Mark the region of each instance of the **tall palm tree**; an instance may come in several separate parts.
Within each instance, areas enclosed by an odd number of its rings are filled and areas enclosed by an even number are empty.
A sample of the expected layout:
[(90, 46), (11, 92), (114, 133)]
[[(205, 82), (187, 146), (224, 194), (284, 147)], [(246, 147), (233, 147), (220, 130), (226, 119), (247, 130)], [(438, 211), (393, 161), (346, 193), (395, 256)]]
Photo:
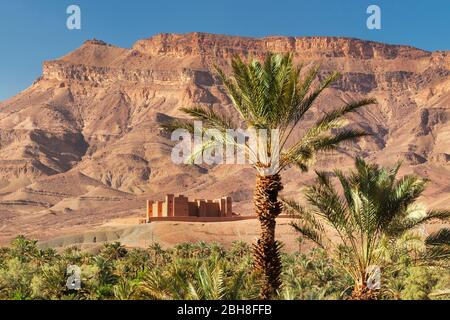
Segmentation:
[[(246, 155), (257, 172), (256, 185), (254, 192), (254, 205), (261, 227), (260, 237), (254, 247), (254, 268), (262, 275), (263, 281), (260, 298), (267, 299), (274, 295), (281, 285), (280, 276), (281, 272), (280, 247), (275, 238), (276, 219), (283, 207), (278, 199), (278, 194), (283, 188), (280, 173), (286, 166), (297, 165), (303, 170), (307, 170), (317, 152), (333, 150), (342, 142), (364, 136), (364, 131), (344, 129), (343, 116), (364, 106), (375, 103), (375, 99), (366, 99), (349, 103), (340, 108), (329, 111), (293, 143), (289, 139), (317, 98), (327, 87), (339, 77), (339, 73), (335, 72), (329, 75), (322, 81), (316, 81), (320, 69), (316, 65), (303, 75), (301, 66), (294, 65), (292, 54), (281, 55), (277, 54), (268, 54), (263, 64), (256, 59), (246, 63), (239, 57), (234, 57), (231, 62), (232, 73), (229, 77), (222, 69), (215, 67), (227, 93), (245, 128), (241, 128), (232, 118), (211, 109), (200, 107), (184, 108), (180, 109), (194, 119), (202, 122), (203, 128), (199, 133), (190, 120), (175, 120), (163, 125), (164, 130), (186, 129), (195, 134), (207, 135), (206, 129), (216, 129), (223, 134), (206, 141), (192, 153), (189, 161), (194, 162), (197, 157), (218, 144), (241, 151)], [(256, 145), (249, 142), (240, 143), (226, 134), (227, 129), (241, 129), (266, 130), (269, 134), (276, 130), (279, 139), (259, 140)], [(261, 153), (261, 149), (269, 151)]]
[[(357, 158), (355, 164), (357, 170), (347, 175), (338, 170), (333, 171), (339, 182), (342, 193), (337, 192), (328, 173), (322, 172), (317, 172), (317, 183), (306, 188), (305, 197), (311, 208), (305, 208), (295, 201), (283, 199), (286, 211), (293, 213), (299, 220), (292, 225), (298, 232), (318, 245), (330, 252), (335, 262), (352, 277), (354, 284), (352, 299), (375, 299), (378, 295), (378, 287), (369, 285), (373, 276), (374, 266), (383, 267), (383, 243), (390, 239), (398, 239), (414, 228), (433, 219), (440, 219), (444, 220), (450, 218), (450, 210), (435, 210), (427, 211), (416, 205), (417, 198), (421, 195), (425, 188), (426, 181), (410, 174), (400, 179), (396, 178), (401, 163), (392, 168), (384, 168), (374, 164), (368, 164), (363, 159)], [(432, 258), (438, 258), (449, 257), (448, 244), (442, 243), (448, 240), (448, 231), (444, 230), (429, 236), (426, 241), (427, 251), (426, 255)], [(341, 241), (331, 239), (333, 234)], [(326, 225), (331, 229), (327, 230)]]

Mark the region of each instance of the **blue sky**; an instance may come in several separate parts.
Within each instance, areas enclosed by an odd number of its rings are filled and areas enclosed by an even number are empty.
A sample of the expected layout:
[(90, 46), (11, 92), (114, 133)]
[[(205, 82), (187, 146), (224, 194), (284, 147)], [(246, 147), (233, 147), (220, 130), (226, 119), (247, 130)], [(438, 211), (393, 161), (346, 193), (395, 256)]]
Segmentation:
[[(423, 0), (418, 1), (402, 0), (187, 0), (0, 0), (0, 101), (13, 96), (30, 85), (40, 75), (42, 62), (62, 56), (80, 46), (86, 39), (95, 38), (123, 47), (130, 47), (136, 40), (160, 33), (183, 33), (197, 31), (225, 34), (260, 37), (270, 35), (311, 36), (317, 35), (346, 36), (397, 44), (406, 44), (429, 50), (450, 50), (450, 0)], [(381, 8), (382, 18), (382, 30), (369, 30), (366, 26), (366, 9), (371, 4), (376, 4)], [(71, 3), (81, 7), (82, 30), (67, 30), (66, 25), (67, 16), (66, 9)]]

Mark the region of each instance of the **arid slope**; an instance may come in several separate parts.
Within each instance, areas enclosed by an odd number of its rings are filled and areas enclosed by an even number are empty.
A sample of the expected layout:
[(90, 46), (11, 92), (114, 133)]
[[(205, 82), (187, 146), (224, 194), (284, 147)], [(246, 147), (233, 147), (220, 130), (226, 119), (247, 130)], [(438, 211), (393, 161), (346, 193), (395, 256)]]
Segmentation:
[[(374, 135), (342, 148), (330, 156), (319, 158), (318, 167), (329, 169), (334, 167), (347, 168), (352, 164), (352, 158), (358, 155), (383, 164), (392, 164), (399, 159), (404, 161), (402, 174), (414, 172), (431, 180), (423, 202), (432, 207), (450, 207), (450, 52), (429, 52), (406, 46), (391, 45), (354, 39), (327, 37), (271, 37), (260, 39), (193, 33), (183, 35), (163, 34), (139, 41), (130, 49), (119, 48), (97, 40), (87, 41), (78, 49), (59, 59), (43, 63), (43, 75), (30, 87), (15, 97), (0, 103), (0, 242), (4, 242), (19, 234), (45, 239), (70, 233), (84, 231), (116, 218), (143, 214), (144, 198), (159, 198), (168, 192), (208, 198), (230, 195), (234, 198), (236, 212), (245, 215), (253, 213), (251, 204), (254, 172), (246, 166), (189, 167), (172, 164), (170, 156), (172, 142), (160, 134), (159, 124), (167, 118), (180, 116), (179, 107), (201, 105), (235, 115), (221, 85), (213, 71), (213, 63), (228, 68), (229, 59), (235, 54), (263, 58), (267, 51), (295, 53), (295, 59), (309, 67), (314, 63), (322, 63), (322, 75), (337, 69), (344, 75), (322, 98), (298, 131), (302, 130), (320, 114), (352, 99), (374, 96), (380, 103), (351, 116), (349, 125), (366, 129)], [(296, 195), (302, 185), (311, 181), (313, 174), (301, 175), (293, 168), (285, 176), (285, 194)]]

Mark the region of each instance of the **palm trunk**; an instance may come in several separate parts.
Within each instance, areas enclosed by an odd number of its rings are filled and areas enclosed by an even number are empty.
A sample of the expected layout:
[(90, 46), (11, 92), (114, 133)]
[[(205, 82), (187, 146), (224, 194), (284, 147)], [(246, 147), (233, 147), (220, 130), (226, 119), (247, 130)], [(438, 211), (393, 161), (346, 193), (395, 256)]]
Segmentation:
[(368, 285), (364, 283), (362, 284), (355, 285), (350, 299), (353, 300), (378, 300), (379, 290), (375, 290), (371, 289), (367, 286)]
[(259, 298), (267, 300), (274, 296), (281, 285), (281, 281), (280, 277), (282, 268), (280, 254), (280, 245), (275, 239), (276, 217), (281, 213), (282, 205), (278, 200), (278, 193), (283, 189), (280, 174), (268, 176), (257, 176), (256, 185), (254, 193), (254, 203), (257, 215), (259, 219), (261, 227), (260, 237), (254, 245), (254, 266), (256, 271), (262, 275), (262, 285)]

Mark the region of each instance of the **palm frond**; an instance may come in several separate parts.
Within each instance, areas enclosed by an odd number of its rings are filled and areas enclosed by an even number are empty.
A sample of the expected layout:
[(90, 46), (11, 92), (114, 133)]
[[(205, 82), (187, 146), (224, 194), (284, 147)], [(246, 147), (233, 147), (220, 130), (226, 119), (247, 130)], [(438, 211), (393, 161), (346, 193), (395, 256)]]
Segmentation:
[[(327, 88), (328, 88), (330, 84), (337, 80), (342, 75), (337, 72), (333, 72), (325, 78), (315, 90), (309, 95), (305, 98), (300, 101), (298, 107), (297, 112), (294, 113), (291, 120), (294, 127), (301, 120), (303, 116), (311, 107), (320, 94)], [(309, 78), (308, 76), (303, 89), (301, 93), (304, 89), (309, 90), (311, 83), (309, 82), (313, 80)], [(313, 68), (309, 76), (316, 77), (318, 73), (318, 68)], [(299, 97), (303, 98), (301, 94)]]
[(428, 236), (425, 241), (426, 251), (423, 257), (425, 260), (432, 261), (440, 261), (444, 260), (446, 261), (450, 261), (450, 229), (444, 228)]
[(328, 126), (328, 124), (332, 123), (338, 119), (339, 119), (346, 115), (346, 114), (354, 112), (362, 107), (373, 104), (377, 104), (377, 100), (373, 98), (368, 98), (370, 99), (363, 99), (358, 101), (354, 101), (349, 103), (342, 107), (334, 110), (332, 112), (328, 113), (318, 121), (317, 120), (316, 126), (319, 127), (324, 126)]
[[(311, 67), (307, 74), (302, 80), (298, 80), (295, 87), (295, 91), (292, 97), (292, 103), (291, 107), (286, 113), (284, 122), (282, 126), (288, 126), (289, 124), (293, 124), (293, 128), (302, 119), (305, 114), (312, 106), (315, 98), (310, 97), (306, 100), (305, 98), (309, 91), (310, 91), (311, 87), (319, 72), (320, 66), (319, 65)], [(323, 91), (325, 87), (312, 95), (317, 98), (318, 94)], [(299, 78), (301, 68), (299, 68), (297, 72), (297, 78)]]
[(393, 236), (401, 234), (407, 231), (417, 227), (433, 220), (437, 220), (446, 221), (450, 219), (450, 210), (431, 210), (420, 216), (411, 216), (403, 217), (399, 219), (394, 219), (387, 230), (388, 233)]
[(297, 231), (318, 245), (319, 247), (324, 248), (327, 246), (328, 239), (326, 237), (325, 233), (325, 229), (322, 223), (316, 218), (316, 214), (304, 208), (298, 203), (290, 199), (280, 198), (283, 205), (283, 210), (297, 220), (290, 225)]
[(334, 150), (342, 143), (366, 136), (366, 132), (358, 130), (343, 130), (333, 135), (311, 137), (311, 139), (306, 135), (295, 145), (282, 154), (282, 166), (284, 167), (290, 164), (296, 164), (303, 167), (307, 170), (308, 166), (312, 164), (315, 156), (319, 152), (330, 151)]
[(168, 121), (161, 124), (160, 129), (167, 133), (171, 133), (176, 130), (178, 129), (182, 129), (186, 130), (193, 135), (194, 131), (194, 125), (191, 120), (186, 120), (176, 119), (174, 120)]
[(426, 181), (415, 176), (407, 175), (401, 179), (395, 184), (393, 192), (393, 197), (392, 201), (396, 208), (404, 207), (415, 201), (425, 189)]
[(430, 235), (426, 238), (425, 243), (427, 246), (446, 245), (450, 245), (450, 229), (446, 228), (444, 228)]
[(291, 225), (293, 228), (303, 236), (312, 241), (316, 244), (322, 249), (326, 249), (326, 247), (322, 240), (322, 234), (318, 232), (313, 228), (310, 227), (312, 226), (305, 225), (301, 223), (297, 222), (292, 222)]
[(211, 109), (207, 109), (202, 107), (193, 107), (191, 108), (181, 108), (180, 110), (195, 119), (203, 122), (203, 124), (209, 128), (215, 128), (223, 130), (234, 129), (235, 126), (231, 118), (226, 117), (226, 116), (219, 113), (215, 112)]
[(233, 105), (240, 115), (242, 119), (249, 123), (253, 122), (250, 112), (247, 107), (243, 100), (243, 98), (235, 80), (231, 78), (228, 78), (223, 70), (217, 66), (214, 67), (227, 92), (231, 100)]
[(314, 150), (319, 151), (329, 151), (334, 150), (341, 144), (345, 142), (352, 141), (358, 138), (367, 136), (368, 135), (365, 131), (359, 130), (354, 130), (349, 129), (345, 130), (342, 130), (335, 134), (334, 135), (322, 137), (313, 142)]
[(317, 176), (317, 182), (315, 185), (307, 187), (305, 190), (305, 197), (310, 205), (317, 209), (318, 214), (322, 216), (340, 233), (350, 234), (350, 229), (354, 227), (349, 219), (348, 211), (344, 200), (337, 193), (332, 186), (328, 174), (323, 172), (316, 172)]

